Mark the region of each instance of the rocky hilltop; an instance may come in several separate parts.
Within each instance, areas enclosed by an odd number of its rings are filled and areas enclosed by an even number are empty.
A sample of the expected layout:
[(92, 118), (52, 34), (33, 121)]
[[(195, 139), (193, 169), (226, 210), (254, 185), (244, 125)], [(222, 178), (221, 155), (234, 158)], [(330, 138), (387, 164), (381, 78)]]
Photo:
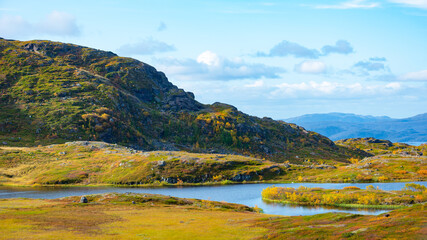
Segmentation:
[(196, 101), (193, 94), (180, 89), (168, 81), (164, 73), (157, 71), (154, 67), (134, 59), (121, 57), (113, 53), (76, 45), (49, 41), (19, 41), (0, 39), (0, 145), (19, 146), (30, 146), (64, 142), (74, 140), (100, 140), (144, 150), (183, 150), (197, 152), (235, 153), (265, 158), (279, 162), (287, 160), (298, 162), (327, 159), (345, 161), (350, 157), (363, 157), (368, 155), (364, 152), (335, 145), (331, 140), (314, 132), (307, 131), (303, 128), (296, 125), (270, 119), (253, 117), (238, 111), (235, 107), (220, 103), (209, 105), (202, 104)]

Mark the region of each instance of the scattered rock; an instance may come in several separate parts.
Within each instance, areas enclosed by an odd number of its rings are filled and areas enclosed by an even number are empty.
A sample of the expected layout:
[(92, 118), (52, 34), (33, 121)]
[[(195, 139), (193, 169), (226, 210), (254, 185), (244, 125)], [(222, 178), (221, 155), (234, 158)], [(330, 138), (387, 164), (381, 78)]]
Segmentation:
[(245, 181), (249, 181), (251, 180), (251, 176), (249, 175), (242, 174), (238, 174), (236, 175), (230, 180), (238, 182)]
[(366, 231), (369, 229), (367, 228), (362, 228), (355, 230), (351, 232), (351, 233), (355, 234)]
[(291, 166), (289, 164), (285, 163), (281, 164), (278, 164), (281, 166), (285, 168), (290, 168)]
[(84, 196), (82, 196), (80, 200), (80, 203), (88, 203), (88, 199)]
[(161, 177), (161, 180), (170, 184), (176, 184), (178, 180), (177, 178), (173, 177), (168, 177), (164, 178), (166, 177)]
[(165, 166), (166, 164), (166, 162), (162, 160), (158, 161), (157, 160), (157, 165), (160, 166)]
[(323, 164), (321, 165), (312, 165), (308, 166), (308, 168), (313, 169), (336, 169), (336, 166)]

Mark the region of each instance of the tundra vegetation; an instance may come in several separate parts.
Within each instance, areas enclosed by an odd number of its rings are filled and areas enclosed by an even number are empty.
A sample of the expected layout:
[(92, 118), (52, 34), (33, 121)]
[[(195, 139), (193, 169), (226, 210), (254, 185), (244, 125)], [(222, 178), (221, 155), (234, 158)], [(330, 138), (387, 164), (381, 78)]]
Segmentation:
[(331, 160), (345, 162), (351, 157), (360, 159), (370, 155), (365, 152), (338, 146), (329, 139), (317, 133), (308, 131), (296, 125), (270, 119), (250, 116), (239, 111), (233, 106), (221, 103), (205, 105), (196, 101), (193, 94), (178, 88), (171, 83), (164, 74), (153, 67), (134, 59), (121, 57), (113, 53), (71, 44), (47, 41), (17, 41), (0, 39), (0, 145), (15, 146), (36, 146), (80, 140), (101, 141), (118, 144), (146, 151), (161, 150), (179, 150), (204, 153), (242, 154), (278, 162), (290, 161), (294, 163), (301, 163), (304, 159), (321, 160)]
[[(46, 41), (15, 41), (0, 39), (0, 185), (121, 185), (144, 186), (148, 185), (225, 184), (240, 182), (290, 181), (307, 182), (358, 182), (425, 181), (427, 177), (426, 156), (426, 145), (416, 147), (373, 139), (353, 139), (334, 142), (324, 136), (289, 123), (250, 116), (227, 104), (219, 103), (208, 105), (197, 102), (193, 94), (173, 86), (163, 73), (146, 64), (133, 59), (120, 57), (113, 53), (75, 45)], [(192, 199), (182, 199), (157, 195), (111, 194), (86, 196), (89, 203), (79, 203), (78, 197), (49, 200), (14, 199), (0, 200), (0, 227), (3, 237), (9, 239), (78, 238), (101, 239), (266, 239), (313, 239), (326, 238), (381, 239), (386, 238), (421, 239), (426, 236), (425, 189), (415, 185), (408, 185), (408, 189), (396, 192), (352, 189), (337, 190), (289, 189), (283, 192), (296, 200), (324, 204), (357, 204), (393, 207), (411, 204), (411, 206), (395, 210), (386, 215), (373, 216), (333, 213), (302, 217), (271, 216), (258, 213), (259, 209), (239, 205)], [(264, 193), (273, 199), (275, 195), (272, 187)], [(348, 202), (339, 203), (341, 198)]]
[(425, 156), (411, 157), (392, 157), (376, 156), (368, 158), (349, 164), (333, 161), (316, 163), (306, 161), (302, 164), (284, 163), (277, 163), (262, 159), (237, 155), (221, 154), (191, 153), (180, 151), (140, 151), (118, 145), (99, 142), (80, 141), (53, 145), (34, 147), (0, 147), (0, 184), (5, 185), (121, 185), (143, 186), (148, 185), (164, 185), (173, 184), (177, 185), (196, 184), (225, 184), (241, 182), (374, 182), (401, 181), (425, 181), (427, 177), (427, 168)]
[(138, 151), (117, 145), (100, 142), (68, 142), (70, 143), (33, 148), (4, 148), (0, 150), (0, 184), (7, 185), (77, 185), (95, 185), (106, 184), (143, 186), (148, 184), (160, 186), (170, 184), (178, 185), (207, 183), (214, 184), (227, 184), (233, 182), (255, 181), (270, 180), (283, 174), (289, 169), (284, 165), (264, 160), (236, 155), (191, 153), (179, 151), (158, 151), (148, 152)]
[(262, 192), (262, 196), (263, 200), (294, 204), (305, 205), (324, 205), (355, 208), (355, 207), (393, 209), (417, 203), (425, 203), (427, 200), (427, 191), (424, 185), (409, 183), (400, 191), (385, 191), (377, 188), (376, 190), (371, 184), (366, 189), (362, 189), (353, 186), (345, 187), (342, 189), (324, 189), (319, 187), (309, 188), (302, 186), (296, 189), (291, 187), (277, 187), (273, 186), (265, 189)]
[(70, 197), (50, 200), (32, 199), (6, 199), (0, 200), (0, 228), (2, 232), (1, 238), (10, 239), (126, 239), (348, 239), (424, 239), (427, 233), (426, 224), (427, 216), (424, 204), (417, 204), (376, 216), (370, 215), (358, 215), (346, 213), (331, 213), (308, 216), (288, 217), (258, 213), (256, 209), (240, 205), (227, 203), (193, 199), (187, 199), (147, 194), (120, 194), (110, 193), (108, 194), (86, 196), (88, 203), (79, 203), (80, 197)]

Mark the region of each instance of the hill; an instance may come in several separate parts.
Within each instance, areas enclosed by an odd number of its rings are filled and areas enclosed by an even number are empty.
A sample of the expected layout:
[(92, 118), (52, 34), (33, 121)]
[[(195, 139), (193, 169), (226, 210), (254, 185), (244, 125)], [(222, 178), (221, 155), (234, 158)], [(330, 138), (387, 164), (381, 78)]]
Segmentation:
[(413, 117), (401, 119), (395, 119), (384, 116), (379, 117), (342, 113), (330, 113), (326, 114), (309, 114), (298, 117), (286, 119), (285, 121), (300, 125), (309, 130), (317, 132), (328, 137), (333, 140), (336, 140), (350, 138), (362, 138), (371, 137), (381, 139), (387, 139), (394, 142), (427, 142), (427, 113), (417, 115)]
[(298, 166), (287, 164), (278, 164), (270, 161), (235, 155), (190, 153), (181, 151), (160, 151), (144, 152), (114, 144), (109, 144), (102, 142), (94, 142), (78, 141), (39, 147), (0, 147), (0, 185), (15, 185), (26, 186), (35, 184), (44, 185), (60, 184), (65, 185), (70, 184), (89, 185), (134, 185), (141, 186), (148, 185), (163, 186), (167, 184), (226, 184), (234, 182), (245, 182), (277, 179), (288, 172), (296, 170)]
[(12, 146), (26, 146), (43, 145), (78, 140), (100, 140), (146, 150), (181, 150), (197, 152), (232, 153), (250, 155), (279, 162), (287, 160), (298, 162), (308, 159), (330, 159), (344, 161), (350, 157), (360, 157), (367, 156), (365, 152), (352, 150), (336, 145), (328, 138), (295, 125), (266, 118), (258, 118), (242, 113), (232, 106), (220, 103), (209, 105), (201, 104), (194, 99), (194, 94), (182, 90), (170, 83), (164, 74), (153, 67), (134, 59), (121, 57), (113, 53), (71, 44), (39, 40), (26, 42), (0, 39), (0, 144)]
[(351, 158), (351, 164), (329, 160), (310, 161), (306, 159), (303, 164), (281, 163), (250, 157), (229, 154), (190, 153), (182, 151), (141, 151), (115, 144), (110, 144), (103, 142), (79, 141), (36, 147), (0, 147), (0, 185), (12, 185), (24, 186), (43, 185), (116, 185), (149, 186), (181, 185), (224, 184), (248, 182), (358, 182), (405, 181), (425, 181), (427, 177), (426, 159), (427, 147), (423, 146), (416, 147), (403, 144), (394, 144), (392, 148), (386, 147), (381, 139), (367, 146), (349, 140), (345, 145), (350, 148), (363, 149), (376, 156), (361, 159)]
[(365, 151), (370, 153), (376, 156), (383, 155), (399, 155), (405, 157), (414, 157), (427, 156), (427, 144), (422, 144), (419, 146), (414, 146), (403, 143), (395, 142), (397, 143), (392, 143), (391, 141), (372, 138), (351, 138), (349, 139), (338, 140), (334, 142), (339, 145), (357, 149)]

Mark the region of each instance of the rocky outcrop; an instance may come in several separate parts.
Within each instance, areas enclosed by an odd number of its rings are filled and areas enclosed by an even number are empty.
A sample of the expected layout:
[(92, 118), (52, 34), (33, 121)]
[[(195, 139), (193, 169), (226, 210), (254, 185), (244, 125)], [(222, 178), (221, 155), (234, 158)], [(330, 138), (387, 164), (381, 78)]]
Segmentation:
[(198, 111), (205, 107), (204, 106), (198, 102), (194, 100), (194, 94), (190, 92), (186, 92), (182, 89), (178, 89), (178, 90), (169, 91), (165, 98), (164, 103), (164, 109), (172, 111), (188, 110), (189, 111)]

